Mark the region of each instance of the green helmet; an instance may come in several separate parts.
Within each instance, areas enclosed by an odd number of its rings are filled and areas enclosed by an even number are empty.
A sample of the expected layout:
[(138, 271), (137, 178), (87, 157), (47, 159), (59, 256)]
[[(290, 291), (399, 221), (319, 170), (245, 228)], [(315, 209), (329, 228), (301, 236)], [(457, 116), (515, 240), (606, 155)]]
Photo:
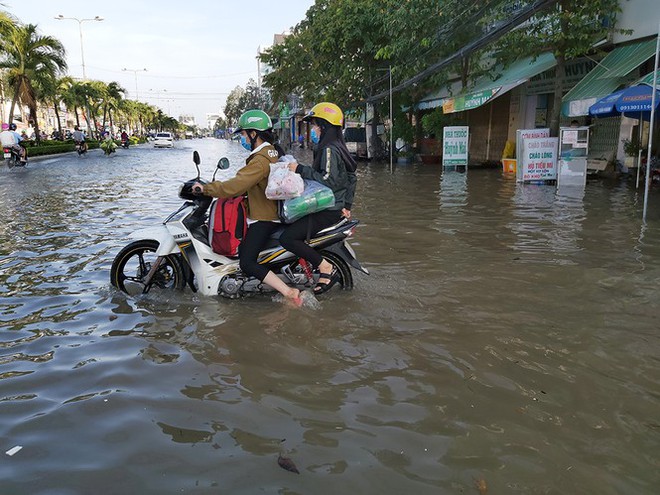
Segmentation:
[(234, 133), (238, 133), (244, 130), (251, 130), (264, 131), (272, 129), (273, 126), (270, 117), (263, 110), (253, 109), (245, 112), (241, 115), (238, 122), (238, 126), (234, 132)]

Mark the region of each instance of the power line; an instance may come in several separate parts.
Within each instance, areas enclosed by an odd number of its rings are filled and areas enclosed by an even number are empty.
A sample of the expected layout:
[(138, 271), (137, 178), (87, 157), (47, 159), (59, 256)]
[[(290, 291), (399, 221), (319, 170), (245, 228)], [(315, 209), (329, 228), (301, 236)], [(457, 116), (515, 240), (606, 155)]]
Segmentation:
[[(392, 92), (398, 92), (411, 86), (431, 75), (455, 61), (468, 55), (482, 47), (498, 39), (510, 31), (530, 18), (539, 11), (544, 10), (558, 2), (558, 0), (537, 0), (534, 4), (515, 13), (511, 19), (501, 24), (482, 36), (474, 40), (444, 59), (428, 67), (411, 78), (392, 88)], [(385, 91), (363, 100), (357, 103), (372, 103), (389, 96), (390, 91)]]
[[(180, 79), (212, 79), (228, 77), (243, 76), (241, 75), (255, 74), (255, 70), (245, 72), (228, 74), (212, 75), (204, 75), (182, 76), (173, 75), (153, 74), (154, 73), (141, 75), (141, 77), (161, 78)], [(122, 70), (116, 70), (108, 69), (97, 67), (92, 67), (88, 65), (87, 67), (90, 67), (100, 71), (112, 73), (122, 73)]]
[[(425, 51), (397, 64), (404, 66), (413, 64), (421, 59), (427, 58), (430, 53), (438, 49), (438, 45), (450, 41), (455, 34), (455, 28), (458, 26), (470, 25), (478, 21), (489, 8), (498, 6), (509, 0), (492, 0), (485, 2), (481, 0), (473, 0), (471, 4), (465, 5), (460, 13), (454, 15), (437, 30), (430, 45)], [(387, 80), (389, 76), (385, 75), (374, 79), (369, 86), (374, 86)], [(477, 6), (478, 10), (470, 14), (470, 18), (466, 19), (465, 15)], [(397, 10), (402, 10), (402, 6)]]

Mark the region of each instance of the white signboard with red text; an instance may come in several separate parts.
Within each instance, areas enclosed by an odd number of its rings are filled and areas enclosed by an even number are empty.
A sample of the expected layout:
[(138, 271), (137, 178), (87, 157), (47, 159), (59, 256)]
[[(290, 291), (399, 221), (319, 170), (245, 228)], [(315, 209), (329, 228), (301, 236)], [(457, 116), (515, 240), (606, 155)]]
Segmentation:
[(518, 168), (519, 174), (518, 180), (523, 182), (538, 181), (549, 181), (557, 179), (557, 163), (559, 138), (543, 137), (541, 138), (532, 138), (523, 140), (522, 152), (518, 162), (519, 164)]

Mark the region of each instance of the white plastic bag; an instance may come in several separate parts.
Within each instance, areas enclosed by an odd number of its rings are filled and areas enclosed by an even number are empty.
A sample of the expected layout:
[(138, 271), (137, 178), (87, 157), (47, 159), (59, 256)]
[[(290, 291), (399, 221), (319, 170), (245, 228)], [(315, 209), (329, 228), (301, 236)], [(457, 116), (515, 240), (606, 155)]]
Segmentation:
[(273, 200), (283, 200), (295, 198), (301, 195), (304, 189), (304, 182), (301, 176), (289, 170), (288, 164), (296, 159), (289, 155), (284, 155), (278, 162), (270, 164), (270, 171), (267, 186), (265, 192), (267, 198)]

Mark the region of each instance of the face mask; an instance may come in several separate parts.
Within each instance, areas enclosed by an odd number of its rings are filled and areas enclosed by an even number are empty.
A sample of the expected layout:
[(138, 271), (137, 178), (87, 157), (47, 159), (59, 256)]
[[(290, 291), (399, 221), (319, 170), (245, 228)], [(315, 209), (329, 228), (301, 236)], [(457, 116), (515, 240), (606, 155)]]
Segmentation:
[(320, 139), (319, 135), (317, 134), (315, 129), (313, 127), (311, 130), (310, 136), (311, 140), (314, 144), (318, 144), (318, 143)]
[(247, 138), (243, 135), (241, 135), (241, 140), (240, 142), (243, 147), (244, 148), (248, 151), (252, 151), (252, 149), (251, 145), (247, 140)]

